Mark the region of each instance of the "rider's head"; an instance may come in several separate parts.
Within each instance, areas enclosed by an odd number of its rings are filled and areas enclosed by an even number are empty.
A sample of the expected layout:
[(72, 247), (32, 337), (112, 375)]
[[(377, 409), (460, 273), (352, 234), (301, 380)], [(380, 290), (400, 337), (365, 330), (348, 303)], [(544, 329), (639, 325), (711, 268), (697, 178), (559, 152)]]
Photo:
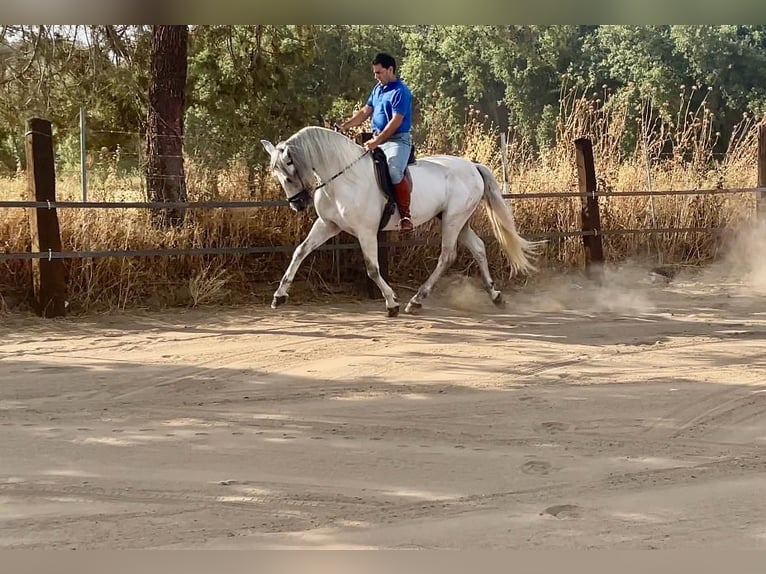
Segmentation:
[(391, 55), (384, 53), (378, 53), (372, 61), (374, 76), (379, 82), (384, 85), (396, 79), (396, 61)]

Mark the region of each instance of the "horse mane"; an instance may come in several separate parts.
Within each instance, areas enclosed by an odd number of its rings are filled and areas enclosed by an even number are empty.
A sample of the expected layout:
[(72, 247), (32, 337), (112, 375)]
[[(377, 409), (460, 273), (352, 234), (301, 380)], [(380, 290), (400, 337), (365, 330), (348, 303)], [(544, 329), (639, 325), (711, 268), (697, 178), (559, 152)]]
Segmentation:
[(345, 169), (363, 154), (363, 148), (344, 135), (320, 126), (306, 126), (291, 136), (285, 141), (277, 145), (277, 149), (283, 152), (273, 159), (273, 163), (284, 162), (289, 157), (292, 161), (297, 172), (304, 181), (309, 181), (309, 176), (313, 176), (315, 172), (322, 178), (327, 178)]

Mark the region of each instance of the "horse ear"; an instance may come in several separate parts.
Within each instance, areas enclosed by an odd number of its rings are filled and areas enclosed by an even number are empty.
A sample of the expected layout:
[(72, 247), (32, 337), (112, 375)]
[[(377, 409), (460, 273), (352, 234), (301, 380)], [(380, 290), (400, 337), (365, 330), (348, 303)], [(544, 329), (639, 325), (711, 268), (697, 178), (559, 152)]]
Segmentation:
[(262, 139), (260, 140), (264, 148), (271, 157), (276, 151), (276, 150), (274, 146), (271, 142), (267, 140)]

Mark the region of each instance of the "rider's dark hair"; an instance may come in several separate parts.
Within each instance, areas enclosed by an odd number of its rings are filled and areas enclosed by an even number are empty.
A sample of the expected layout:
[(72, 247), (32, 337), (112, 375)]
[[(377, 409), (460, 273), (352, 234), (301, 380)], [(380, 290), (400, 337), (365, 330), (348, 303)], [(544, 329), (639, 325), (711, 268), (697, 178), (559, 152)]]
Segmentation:
[(372, 62), (373, 65), (380, 65), (384, 68), (393, 68), (396, 72), (396, 62), (394, 58), (390, 55), (386, 53), (378, 53), (375, 57)]

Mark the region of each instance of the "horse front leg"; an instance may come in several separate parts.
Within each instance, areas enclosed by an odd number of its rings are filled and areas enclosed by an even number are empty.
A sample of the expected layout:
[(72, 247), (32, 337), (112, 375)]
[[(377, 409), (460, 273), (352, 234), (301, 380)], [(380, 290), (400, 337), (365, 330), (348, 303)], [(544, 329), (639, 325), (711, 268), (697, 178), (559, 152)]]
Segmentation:
[(300, 266), (307, 256), (320, 246), (330, 239), (338, 234), (341, 230), (334, 223), (319, 219), (313, 225), (309, 233), (303, 242), (298, 245), (293, 253), (291, 261), (281, 280), (278, 288), (274, 294), (271, 306), (274, 309), (286, 302), (289, 290), (296, 274)]
[(357, 235), (363, 255), (368, 276), (379, 288), (385, 300), (389, 318), (398, 316), (400, 307), (394, 291), (390, 286), (383, 278), (380, 273), (378, 257), (378, 240), (376, 232), (371, 233), (366, 231)]

